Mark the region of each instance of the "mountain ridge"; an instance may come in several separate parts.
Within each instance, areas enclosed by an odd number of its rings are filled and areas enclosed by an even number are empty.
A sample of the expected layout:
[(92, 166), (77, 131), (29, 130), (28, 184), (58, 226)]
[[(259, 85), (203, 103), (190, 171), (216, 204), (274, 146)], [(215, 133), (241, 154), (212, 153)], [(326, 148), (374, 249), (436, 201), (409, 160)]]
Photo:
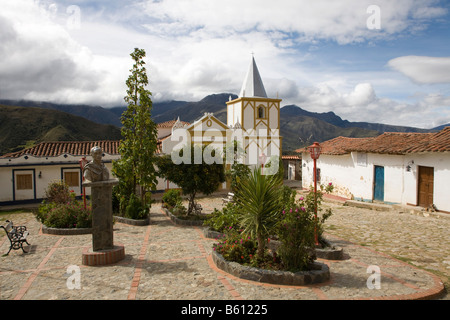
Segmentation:
[[(376, 136), (385, 132), (431, 132), (438, 131), (440, 127), (445, 127), (445, 125), (431, 129), (424, 129), (412, 127), (388, 125), (384, 124), (367, 122), (352, 122), (344, 120), (332, 111), (321, 113), (311, 112), (294, 105), (286, 105), (281, 107), (280, 114), (280, 133), (283, 138), (283, 153), (290, 153), (299, 148), (307, 145), (315, 141), (322, 142), (339, 136), (354, 137), (367, 137)], [(212, 113), (217, 118), (226, 124), (226, 102), (230, 99), (236, 99), (237, 95), (229, 93), (217, 93), (209, 95), (198, 101), (176, 101), (154, 102), (152, 109), (152, 118), (157, 123), (173, 120), (179, 118), (184, 121), (192, 122), (199, 118), (206, 112)], [(126, 106), (107, 108), (91, 105), (59, 104), (47, 102), (20, 100), (0, 100), (0, 104), (18, 105), (25, 108), (36, 107), (69, 113), (103, 125), (121, 126), (120, 117)], [(54, 132), (64, 132), (60, 129)], [(65, 132), (66, 136), (71, 134)]]

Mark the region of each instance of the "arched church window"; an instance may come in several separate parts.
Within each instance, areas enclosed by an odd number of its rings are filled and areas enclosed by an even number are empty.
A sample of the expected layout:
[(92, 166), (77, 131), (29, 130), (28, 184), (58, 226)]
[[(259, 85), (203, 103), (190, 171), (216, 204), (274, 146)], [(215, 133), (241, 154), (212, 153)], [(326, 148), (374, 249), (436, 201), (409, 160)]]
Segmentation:
[(265, 118), (265, 108), (263, 106), (259, 106), (257, 112), (258, 110), (258, 118)]

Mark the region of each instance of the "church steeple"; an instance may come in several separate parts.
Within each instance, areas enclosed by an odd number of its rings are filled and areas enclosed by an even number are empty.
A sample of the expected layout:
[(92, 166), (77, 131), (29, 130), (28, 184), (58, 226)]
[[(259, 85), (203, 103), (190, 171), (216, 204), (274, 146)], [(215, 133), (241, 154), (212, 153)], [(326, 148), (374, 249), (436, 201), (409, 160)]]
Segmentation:
[(240, 92), (239, 97), (255, 97), (268, 98), (260, 75), (254, 58), (252, 56), (252, 60), (246, 76)]
[(282, 137), (279, 135), (280, 125), (280, 105), (281, 99), (268, 98), (255, 61), (253, 57), (238, 98), (227, 102), (227, 122), (228, 128), (232, 129), (234, 134), (241, 134), (243, 139), (242, 146), (246, 153), (246, 164), (258, 164), (259, 155), (264, 154), (270, 157), (275, 156), (281, 157), (281, 141)]

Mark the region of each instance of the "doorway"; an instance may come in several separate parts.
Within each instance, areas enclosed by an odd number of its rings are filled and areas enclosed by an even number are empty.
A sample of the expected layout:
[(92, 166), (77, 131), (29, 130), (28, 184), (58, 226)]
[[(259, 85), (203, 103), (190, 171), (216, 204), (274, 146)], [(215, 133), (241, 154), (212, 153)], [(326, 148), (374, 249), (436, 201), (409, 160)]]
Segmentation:
[(419, 166), (418, 179), (418, 206), (426, 208), (433, 204), (434, 180), (434, 168), (432, 167)]
[(376, 201), (384, 201), (384, 167), (382, 166), (374, 166), (374, 184), (373, 199)]

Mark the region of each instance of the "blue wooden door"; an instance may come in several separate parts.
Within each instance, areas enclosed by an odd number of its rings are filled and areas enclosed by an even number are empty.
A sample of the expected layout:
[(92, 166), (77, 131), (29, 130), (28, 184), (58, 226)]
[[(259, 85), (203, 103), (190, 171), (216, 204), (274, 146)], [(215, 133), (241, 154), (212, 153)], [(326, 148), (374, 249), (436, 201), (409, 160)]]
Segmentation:
[(383, 201), (384, 201), (384, 167), (380, 166), (375, 166), (374, 179), (374, 197), (373, 195), (374, 200)]

